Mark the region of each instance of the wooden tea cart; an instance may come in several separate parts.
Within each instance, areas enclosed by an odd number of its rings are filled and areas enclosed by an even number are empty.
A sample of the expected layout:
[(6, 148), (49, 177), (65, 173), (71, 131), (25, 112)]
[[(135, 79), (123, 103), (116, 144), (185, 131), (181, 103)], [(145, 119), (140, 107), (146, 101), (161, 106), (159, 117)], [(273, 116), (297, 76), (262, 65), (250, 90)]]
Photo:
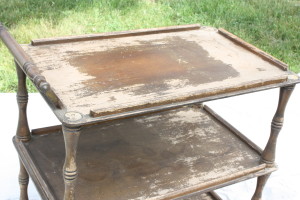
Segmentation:
[[(21, 191), (21, 199), (27, 199), (27, 184), (30, 176), (43, 199), (100, 199), (111, 200), (134, 199), (190, 199), (215, 200), (222, 199), (212, 190), (258, 176), (257, 187), (252, 200), (260, 200), (263, 188), (271, 173), (277, 169), (274, 163), (277, 137), (282, 126), (285, 107), (299, 77), (288, 70), (287, 65), (223, 29), (190, 25), (98, 34), (32, 40), (31, 44), (19, 45), (0, 24), (0, 37), (15, 58), (18, 80), (17, 100), (19, 107), (19, 121), (16, 135), (13, 140), (20, 157), (20, 172), (19, 179)], [(201, 103), (207, 101), (269, 89), (280, 87), (280, 96), (277, 110), (272, 122), (270, 138), (264, 150), (253, 143), (211, 109)], [(26, 76), (31, 80), (60, 121), (61, 125), (30, 130), (27, 122), (26, 109), (28, 98), (26, 87)]]

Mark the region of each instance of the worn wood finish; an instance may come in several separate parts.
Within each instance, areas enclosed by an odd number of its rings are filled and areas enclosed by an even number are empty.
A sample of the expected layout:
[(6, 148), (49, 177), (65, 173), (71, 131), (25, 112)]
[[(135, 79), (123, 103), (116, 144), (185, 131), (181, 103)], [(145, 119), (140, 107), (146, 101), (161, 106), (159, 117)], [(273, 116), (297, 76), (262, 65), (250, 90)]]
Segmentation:
[[(231, 128), (226, 127), (225, 123), (219, 116), (210, 114), (208, 108), (204, 109), (196, 106), (177, 109), (138, 117), (103, 123), (95, 126), (82, 128), (78, 148), (77, 164), (79, 171), (75, 194), (77, 199), (86, 199), (87, 195), (91, 199), (115, 199), (119, 200), (126, 199), (168, 199), (175, 198), (198, 191), (205, 192), (230, 184), (265, 174), (275, 170), (277, 168), (268, 168), (266, 164), (260, 163), (260, 154), (256, 149)], [(62, 168), (64, 161), (64, 142), (62, 133), (59, 131), (42, 135), (33, 135), (30, 143), (24, 143), (24, 151), (28, 151), (34, 161), (34, 165), (38, 167), (38, 173), (48, 184), (49, 192), (57, 199), (62, 199), (64, 192), (64, 183), (62, 175)]]
[(66, 200), (74, 200), (75, 198), (75, 191), (76, 181), (78, 173), (77, 171), (76, 156), (78, 140), (80, 135), (80, 127), (75, 127), (77, 128), (63, 126), (63, 131), (65, 146), (65, 151), (66, 155), (65, 156), (65, 160), (63, 168), (64, 186), (65, 190), (64, 191), (64, 195), (63, 199)]
[[(36, 162), (32, 160), (32, 156), (30, 152), (25, 149), (27, 148), (23, 145), (26, 144), (31, 144), (29, 143), (33, 141), (23, 143), (23, 142), (17, 139), (17, 137), (13, 137), (13, 142), (19, 155), (19, 157), (26, 169), (26, 170), (30, 176), (30, 178), (34, 183), (42, 199), (52, 200), (56, 200), (55, 199), (49, 187), (49, 185), (44, 177), (44, 176), (39, 173), (38, 166), (36, 166)], [(36, 149), (36, 151), (41, 151), (38, 149)], [(63, 175), (62, 178), (63, 180)]]
[(288, 101), (294, 89), (295, 85), (292, 85), (280, 88), (279, 100), (277, 110), (271, 124), (271, 132), (270, 137), (266, 146), (262, 154), (262, 161), (268, 164), (273, 164), (275, 160), (276, 145), (278, 136), (281, 129), (283, 125), (284, 117), (284, 112)]
[[(271, 125), (271, 133), (267, 144), (262, 154), (262, 162), (267, 164), (271, 166), (274, 165), (276, 149), (276, 145), (278, 136), (283, 125), (284, 117), (284, 112), (288, 101), (294, 89), (295, 85), (289, 85), (291, 86), (281, 87), (280, 89), (279, 100), (277, 110), (273, 118)], [(262, 192), (265, 185), (270, 175), (271, 174), (258, 177), (256, 190), (252, 198), (252, 200), (261, 200)]]
[(4, 26), (0, 23), (0, 37), (9, 50), (12, 55), (14, 56), (15, 60), (18, 65), (25, 73), (28, 77), (34, 84), (39, 91), (46, 96), (53, 105), (57, 108), (61, 108), (63, 106), (62, 105), (56, 94), (53, 92), (49, 84), (46, 80), (45, 77), (40, 74), (38, 69), (27, 54), (23, 49), (7, 31)]
[(288, 65), (265, 52), (250, 44), (246, 42), (240, 38), (233, 34), (229, 32), (224, 29), (221, 28), (217, 30), (220, 34), (224, 36), (241, 46), (252, 52), (269, 62), (279, 67), (284, 70), (288, 70)]
[[(27, 112), (28, 94), (26, 86), (26, 76), (19, 66), (16, 61), (16, 68), (18, 80), (17, 99), (18, 106), (19, 110), (19, 115), (17, 128), (16, 135), (17, 139), (23, 142), (27, 142), (29, 141), (31, 137), (28, 124), (27, 116)], [(21, 160), (20, 161), (19, 181), (20, 189), (20, 199), (23, 200), (28, 200), (27, 188), (28, 186), (29, 181), (29, 177), (27, 172)]]
[(41, 128), (31, 130), (31, 134), (34, 135), (38, 135), (49, 134), (51, 132), (55, 132), (62, 131), (62, 125), (57, 125), (53, 126)]
[[(116, 32), (97, 34), (93, 34), (76, 36), (58, 37), (54, 38), (36, 39), (31, 41), (32, 46), (44, 45), (64, 43), (75, 42), (94, 40), (111, 39), (115, 38), (135, 36), (152, 34), (156, 34), (172, 32), (187, 31), (201, 29), (200, 25), (194, 24), (196, 25), (183, 25), (179, 26), (165, 27), (149, 29), (144, 29), (129, 31), (120, 32)], [(243, 40), (235, 35), (229, 32), (224, 29), (220, 28), (218, 32), (229, 39), (235, 42), (263, 58), (264, 59), (285, 70), (288, 70), (288, 65), (277, 59), (267, 53), (248, 43)]]
[(27, 190), (29, 182), (29, 176), (21, 160), (19, 161), (20, 163), (20, 170), (18, 180), (19, 178), (20, 192), (20, 200), (28, 200), (28, 194)]
[(257, 145), (249, 139), (238, 130), (225, 120), (210, 108), (204, 104), (203, 109), (206, 111), (210, 113), (210, 115), (211, 115), (216, 118), (219, 122), (225, 126), (240, 138), (240, 140), (251, 146), (258, 154), (260, 154), (262, 153), (262, 149)]
[[(75, 42), (77, 35), (67, 43), (43, 45), (37, 41), (38, 46), (26, 45), (21, 48), (1, 25), (0, 36), (28, 75), (38, 86), (43, 83), (43, 75), (52, 86), (44, 97), (60, 121), (64, 123), (64, 114), (69, 111), (81, 112), (85, 116), (74, 124), (66, 124), (72, 126), (91, 124), (109, 119), (133, 115), (133, 112), (143, 113), (166, 106), (173, 106), (178, 104), (185, 105), (195, 102), (199, 102), (241, 94), (299, 82), (299, 78), (289, 72), (276, 71), (271, 63), (260, 61), (260, 56), (246, 48), (242, 45), (236, 45), (235, 39), (221, 35), (222, 29), (218, 30), (210, 27), (200, 27), (196, 25), (181, 26), (111, 33), (96, 35), (99, 39), (91, 41), (86, 41)], [(100, 37), (110, 35), (115, 38), (104, 40)], [(90, 35), (78, 37), (83, 39), (89, 40)], [(69, 38), (57, 38), (63, 41)], [(255, 77), (255, 81), (246, 77)], [(56, 39), (45, 39), (50, 42)]]
[[(20, 46), (0, 23), (0, 37), (15, 58), (19, 83), (17, 97), (19, 108), (19, 119), (16, 136), (13, 141), (20, 156), (20, 172), (19, 179), (21, 191), (21, 199), (28, 199), (27, 187), (30, 174), (43, 199), (55, 200), (94, 199), (122, 200), (129, 199), (157, 199), (221, 200), (218, 196), (211, 191), (218, 188), (254, 177), (258, 177), (256, 192), (251, 200), (260, 200), (264, 185), (272, 172), (277, 169), (274, 163), (276, 143), (283, 121), (283, 114), (288, 100), (296, 83), (300, 82), (299, 77), (287, 69), (287, 65), (223, 29), (191, 25), (80, 36), (35, 40), (29, 45)], [(200, 102), (268, 89), (281, 86), (278, 108), (272, 122), (270, 138), (264, 150), (262, 150), (209, 108), (198, 104)], [(26, 75), (36, 86), (63, 125), (29, 131), (26, 114), (28, 96), (26, 88)], [(79, 149), (77, 158), (77, 145)], [(78, 174), (77, 167), (81, 170)]]
[(280, 88), (280, 91), (278, 105), (277, 110), (271, 124), (271, 132), (269, 140), (262, 154), (262, 161), (268, 164), (273, 164), (275, 160), (275, 155), (277, 139), (279, 133), (283, 125), (284, 115), (285, 108), (290, 97), (294, 89), (295, 85), (292, 85)]
[(144, 29), (135, 30), (129, 31), (113, 32), (107, 33), (93, 34), (89, 34), (74, 36), (69, 36), (52, 38), (38, 39), (32, 40), (31, 43), (34, 46), (45, 45), (54, 44), (65, 43), (76, 42), (94, 40), (112, 39), (117, 38), (124, 37), (137, 36), (142, 35), (157, 34), (173, 32), (178, 32), (194, 30), (200, 29), (200, 25), (196, 24), (192, 24), (194, 25), (187, 25), (173, 26), (156, 28)]
[(78, 121), (74, 126), (97, 122), (110, 115), (116, 115), (160, 106), (173, 105), (177, 103), (208, 98), (218, 98), (218, 95), (233, 93), (240, 94), (247, 90), (273, 85), (286, 84), (290, 81), (299, 81), (297, 76), (276, 66), (273, 62), (262, 59), (261, 56), (225, 37), (216, 29), (210, 27), (190, 28), (192, 29), (171, 28), (166, 32), (162, 31), (140, 30), (138, 35), (131, 35), (131, 30), (126, 33), (108, 33), (115, 38), (89, 40), (89, 36), (85, 36), (87, 41), (76, 41), (73, 37), (56, 40), (67, 42), (55, 44), (55, 39), (45, 40), (53, 43), (45, 44), (41, 43), (37, 46), (29, 45), (22, 46), (45, 77), (65, 107), (62, 113), (56, 113), (59, 119), (63, 122), (63, 112), (74, 111), (79, 112), (84, 116), (82, 121)]
[[(179, 108), (183, 106), (193, 105), (218, 99), (226, 98), (235, 96), (245, 94), (272, 89), (280, 87), (284, 87), (286, 86), (295, 84), (300, 82), (299, 78), (295, 79), (290, 79), (282, 83), (274, 84), (263, 86), (261, 86), (257, 85), (257, 87), (248, 89), (244, 89), (239, 91), (234, 91), (228, 92), (228, 91), (224, 93), (212, 96), (205, 97), (193, 100), (188, 100), (186, 101), (169, 104), (159, 106), (155, 106), (148, 108), (140, 109), (127, 112), (109, 115), (98, 117), (94, 116), (92, 111), (90, 112), (91, 116), (96, 117), (92, 119), (84, 117), (84, 118), (85, 119), (78, 123), (80, 123), (80, 125), (91, 125), (102, 122), (120, 119), (144, 115), (148, 114), (155, 113), (167, 110)], [(290, 76), (297, 77), (297, 76), (296, 75), (292, 75)]]
[(17, 128), (16, 135), (19, 140), (25, 141), (29, 141), (30, 139), (30, 132), (28, 124), (27, 115), (28, 91), (27, 93), (26, 82), (26, 76), (25, 74), (17, 63), (15, 63), (16, 65), (16, 70), (18, 78), (17, 98), (18, 108), (19, 106), (19, 112), (18, 123)]
[(262, 200), (262, 193), (266, 183), (269, 178), (271, 174), (267, 174), (262, 176), (261, 176), (257, 178), (257, 184), (255, 192), (251, 200)]

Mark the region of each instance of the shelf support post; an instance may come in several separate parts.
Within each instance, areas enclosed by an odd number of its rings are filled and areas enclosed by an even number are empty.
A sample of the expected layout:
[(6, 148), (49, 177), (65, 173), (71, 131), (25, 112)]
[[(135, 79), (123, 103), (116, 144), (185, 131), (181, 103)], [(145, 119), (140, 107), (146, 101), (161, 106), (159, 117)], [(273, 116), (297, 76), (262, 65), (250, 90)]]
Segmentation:
[[(275, 161), (276, 145), (278, 136), (283, 125), (284, 117), (284, 112), (288, 101), (294, 89), (295, 85), (288, 85), (290, 86), (281, 87), (280, 90), (278, 106), (275, 114), (272, 121), (271, 126), (271, 131), (269, 139), (267, 144), (262, 154), (262, 162), (265, 163), (270, 166), (273, 166)], [(271, 174), (267, 174), (262, 176), (258, 177), (256, 190), (252, 198), (252, 200), (261, 200), (262, 196), (262, 192), (265, 185), (270, 175)]]
[(80, 127), (68, 127), (64, 125), (63, 126), (63, 132), (65, 144), (65, 151), (66, 153), (65, 160), (63, 168), (63, 173), (64, 181), (65, 185), (64, 200), (74, 200), (75, 198), (75, 189), (76, 181), (78, 173), (77, 171), (76, 156), (78, 141), (80, 134)]
[[(17, 100), (19, 111), (19, 116), (16, 134), (16, 139), (19, 141), (25, 142), (29, 141), (31, 137), (27, 118), (27, 112), (28, 94), (26, 86), (26, 76), (25, 74), (17, 63), (18, 62), (15, 62), (17, 75), (18, 79), (17, 98)], [(20, 187), (20, 199), (23, 200), (28, 200), (28, 195), (27, 191), (29, 180), (29, 176), (21, 160), (22, 159), (18, 159), (20, 160), (19, 183)]]

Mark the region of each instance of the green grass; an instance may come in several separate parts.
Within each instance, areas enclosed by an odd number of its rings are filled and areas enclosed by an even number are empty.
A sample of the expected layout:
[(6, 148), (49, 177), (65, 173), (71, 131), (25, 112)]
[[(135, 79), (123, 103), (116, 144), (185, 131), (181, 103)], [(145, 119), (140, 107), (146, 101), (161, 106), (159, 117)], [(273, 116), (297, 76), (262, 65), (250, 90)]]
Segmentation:
[[(292, 1), (286, 0), (163, 0), (157, 1), (135, 0), (53, 0), (49, 1), (43, 0), (0, 0), (0, 20), (9, 30), (19, 43), (29, 43), (31, 39), (66, 35), (92, 33), (145, 28), (173, 25), (198, 23), (207, 26), (222, 27), (278, 58), (289, 64), (291, 70), (295, 72), (300, 72), (300, 7), (295, 5)], [(9, 54), (5, 46), (0, 41), (0, 92), (15, 92), (17, 82), (13, 62), (13, 58)], [(35, 90), (32, 84), (28, 84), (29, 91), (34, 92)]]

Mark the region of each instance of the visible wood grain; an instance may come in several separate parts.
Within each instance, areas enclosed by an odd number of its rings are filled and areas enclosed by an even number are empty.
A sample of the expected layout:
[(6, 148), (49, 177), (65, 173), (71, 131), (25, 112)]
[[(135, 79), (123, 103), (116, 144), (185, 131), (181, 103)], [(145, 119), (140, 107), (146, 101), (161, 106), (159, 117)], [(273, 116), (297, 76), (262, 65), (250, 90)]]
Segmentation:
[(19, 175), (18, 179), (19, 178), (20, 194), (20, 200), (28, 200), (28, 190), (27, 192), (28, 188), (29, 180), (29, 176), (21, 160), (19, 161), (20, 163), (20, 170)]
[(279, 67), (284, 70), (288, 70), (288, 65), (265, 52), (250, 44), (233, 34), (229, 32), (224, 29), (220, 28), (218, 32), (222, 35), (236, 43), (241, 46), (258, 55), (262, 58)]
[(78, 141), (80, 134), (80, 127), (75, 127), (77, 128), (63, 126), (63, 131), (65, 147), (65, 159), (63, 168), (64, 186), (64, 192), (63, 199), (66, 200), (75, 200), (75, 194), (76, 180), (78, 175), (76, 158), (77, 152), (77, 147)]
[[(129, 118), (144, 115), (174, 109), (190, 105), (197, 104), (218, 99), (226, 98), (231, 97), (238, 95), (246, 94), (261, 91), (272, 89), (279, 87), (283, 87), (288, 85), (290, 84), (294, 84), (299, 82), (299, 80), (295, 80), (291, 81), (289, 80), (286, 82), (282, 83), (263, 86), (262, 87), (246, 89), (241, 91), (230, 92), (213, 96), (210, 96), (194, 100), (190, 100), (186, 101), (163, 105), (159, 106), (155, 106), (148, 108), (135, 110), (127, 112), (109, 115), (102, 116), (95, 118), (95, 121), (91, 120), (89, 120), (84, 123), (91, 125), (102, 122), (115, 120), (120, 119)], [(90, 111), (92, 117), (93, 115), (92, 110), (91, 112)]]
[(173, 99), (157, 102), (158, 103), (154, 102), (148, 101), (150, 102), (141, 105), (131, 106), (126, 107), (118, 109), (112, 110), (107, 111), (102, 109), (96, 110), (90, 110), (90, 116), (93, 117), (104, 117), (108, 115), (111, 115), (120, 113), (124, 113), (132, 111), (135, 112), (135, 111), (139, 112), (139, 110), (146, 108), (157, 107), (162, 105), (171, 104), (171, 105), (178, 102), (184, 102), (195, 99), (203, 99), (206, 97), (210, 97), (216, 94), (220, 95), (224, 94), (228, 94), (233, 92), (240, 91), (245, 89), (249, 89), (254, 88), (261, 85), (266, 85), (280, 83), (286, 80), (286, 76), (282, 78), (277, 80), (265, 81), (264, 83), (258, 82), (259, 83), (254, 82), (247, 85), (235, 86), (237, 87), (232, 88), (209, 90), (204, 90), (202, 93), (198, 94), (191, 94), (187, 96), (179, 96)]
[[(26, 84), (26, 76), (19, 65), (15, 61), (16, 70), (18, 79), (17, 100), (19, 110), (19, 114), (17, 127), (16, 136), (17, 139), (24, 142), (28, 142), (31, 138), (31, 134), (30, 134), (27, 116), (28, 93), (27, 91)], [(27, 172), (21, 160), (20, 161), (19, 181), (20, 191), (20, 200), (28, 200), (28, 194), (27, 190), (29, 181), (29, 177)]]
[[(274, 166), (269, 169), (266, 164), (260, 164), (260, 154), (235, 133), (217, 120), (206, 111), (198, 107), (185, 107), (178, 109), (105, 123), (87, 128), (82, 128), (78, 148), (77, 164), (80, 171), (75, 192), (76, 197), (83, 200), (87, 197), (93, 199), (102, 198), (107, 200), (116, 199), (170, 199), (197, 192), (206, 192), (230, 184), (265, 174), (275, 170)], [(62, 133), (58, 132), (41, 135), (34, 135), (31, 143), (26, 146), (28, 152), (32, 155), (32, 159), (36, 161), (35, 165), (39, 166), (39, 172), (54, 190), (58, 199), (62, 199), (64, 191), (62, 173), (62, 166), (64, 162), (64, 143)], [(230, 172), (226, 170), (230, 167)]]
[(258, 152), (256, 153), (262, 154), (262, 149), (257, 145), (249, 139), (238, 130), (229, 123), (219, 115), (210, 108), (208, 106), (204, 105), (203, 109), (210, 113), (213, 117), (214, 117), (222, 124), (232, 131), (232, 133), (236, 134), (241, 140), (247, 144), (252, 148)]
[(112, 32), (96, 34), (89, 34), (74, 36), (69, 36), (52, 38), (36, 39), (31, 41), (31, 44), (34, 46), (65, 43), (76, 42), (93, 40), (97, 40), (110, 39), (124, 37), (138, 36), (142, 35), (157, 34), (173, 32), (177, 32), (195, 30), (200, 29), (200, 25), (196, 24), (192, 24), (194, 25), (185, 25), (173, 26), (156, 28), (144, 29), (126, 31), (116, 32)]
[(60, 125), (57, 125), (53, 126), (42, 128), (35, 129), (31, 130), (31, 134), (34, 135), (40, 135), (49, 134), (51, 132), (55, 132), (62, 131), (62, 126)]
[[(64, 112), (73, 111), (80, 112), (83, 116), (82, 121), (77, 121), (74, 126), (97, 122), (113, 116), (124, 116), (129, 113), (146, 109), (156, 108), (167, 105), (172, 105), (182, 102), (197, 100), (218, 98), (230, 93), (240, 94), (246, 91), (255, 91), (261, 87), (273, 85), (288, 84), (290, 72), (281, 70), (273, 64), (264, 60), (259, 56), (219, 34), (217, 29), (209, 27), (201, 27), (201, 29), (124, 37), (102, 40), (85, 41), (36, 46), (28, 45), (22, 46), (39, 68), (41, 74), (45, 77), (64, 106)], [(63, 123), (63, 113), (57, 115)], [(60, 110), (54, 110), (57, 114)]]
[(267, 174), (262, 176), (261, 176), (257, 178), (257, 184), (255, 192), (252, 198), (250, 199), (253, 200), (262, 200), (262, 193), (266, 183), (269, 178), (271, 174)]
[[(271, 166), (275, 165), (275, 159), (276, 149), (277, 139), (283, 125), (285, 108), (292, 93), (294, 89), (295, 85), (289, 85), (291, 86), (281, 87), (280, 90), (278, 105), (277, 109), (272, 121), (271, 126), (271, 131), (269, 139), (267, 144), (265, 148), (262, 153), (262, 162), (268, 164), (266, 165)], [(263, 189), (270, 175), (271, 174), (267, 174), (258, 178), (255, 192), (252, 198), (252, 200), (260, 200), (262, 199), (262, 195)]]
[(19, 111), (18, 123), (17, 128), (16, 135), (19, 140), (25, 141), (29, 141), (31, 136), (30, 134), (27, 116), (28, 93), (27, 91), (26, 84), (26, 76), (25, 74), (17, 63), (18, 62), (15, 62), (17, 75), (18, 79), (17, 99), (17, 100)]
[(34, 84), (39, 91), (46, 96), (51, 103), (56, 107), (54, 108), (61, 108), (62, 106), (61, 102), (57, 96), (52, 90), (49, 84), (46, 80), (45, 77), (40, 74), (38, 69), (37, 67), (32, 61), (28, 55), (23, 49), (9, 33), (4, 27), (1, 23), (0, 26), (0, 37), (13, 56), (17, 65), (19, 66), (20, 70), (24, 70), (23, 71)]
[[(29, 143), (27, 142), (25, 143), (19, 140), (15, 137), (14, 136), (13, 141), (19, 156), (31, 179), (34, 183), (42, 199), (47, 200), (57, 200), (57, 199), (53, 194), (52, 188), (50, 188), (49, 184), (43, 174), (40, 172), (39, 167), (36, 162), (32, 160), (32, 156), (28, 150), (27, 149), (29, 144), (30, 147), (30, 142), (32, 142), (32, 139)], [(36, 150), (39, 151), (41, 150)]]
[(289, 85), (291, 86), (281, 87), (280, 90), (278, 105), (277, 109), (272, 121), (271, 126), (271, 131), (269, 139), (267, 144), (262, 154), (262, 161), (268, 164), (273, 164), (275, 160), (276, 147), (277, 139), (283, 125), (285, 108), (292, 93), (294, 89), (295, 85)]

